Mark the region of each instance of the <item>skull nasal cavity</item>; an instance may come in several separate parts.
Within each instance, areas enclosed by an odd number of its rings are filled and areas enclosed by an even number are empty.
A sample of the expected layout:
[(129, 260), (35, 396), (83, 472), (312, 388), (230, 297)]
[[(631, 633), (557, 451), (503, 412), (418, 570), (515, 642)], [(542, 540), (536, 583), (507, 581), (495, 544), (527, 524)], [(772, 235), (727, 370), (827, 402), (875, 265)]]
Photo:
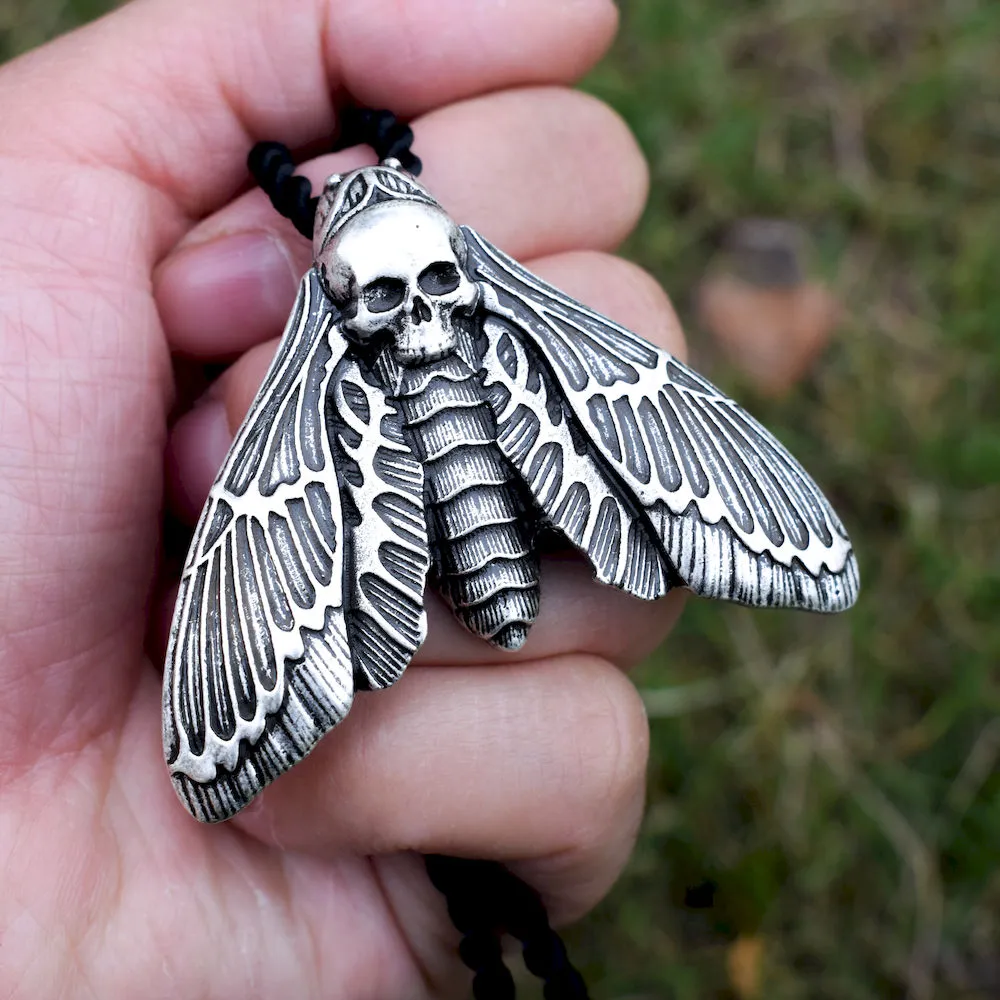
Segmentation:
[(412, 317), (416, 323), (427, 322), (432, 319), (432, 313), (428, 304), (421, 297), (416, 297), (414, 303), (412, 311)]

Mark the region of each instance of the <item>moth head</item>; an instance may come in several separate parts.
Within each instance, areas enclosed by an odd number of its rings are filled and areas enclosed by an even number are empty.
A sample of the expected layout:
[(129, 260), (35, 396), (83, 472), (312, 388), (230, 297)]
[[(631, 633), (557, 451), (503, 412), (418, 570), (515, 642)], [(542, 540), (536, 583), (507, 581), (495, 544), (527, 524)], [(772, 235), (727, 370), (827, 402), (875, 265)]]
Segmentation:
[(431, 204), (402, 200), (377, 203), (351, 219), (322, 250), (317, 261), (330, 296), (342, 311), (342, 325), (346, 334), (361, 345), (388, 342), (399, 364), (411, 366), (440, 358), (456, 350), (455, 316), (469, 314), (478, 302), (479, 290), (466, 273), (466, 247), (461, 231), (443, 210)]

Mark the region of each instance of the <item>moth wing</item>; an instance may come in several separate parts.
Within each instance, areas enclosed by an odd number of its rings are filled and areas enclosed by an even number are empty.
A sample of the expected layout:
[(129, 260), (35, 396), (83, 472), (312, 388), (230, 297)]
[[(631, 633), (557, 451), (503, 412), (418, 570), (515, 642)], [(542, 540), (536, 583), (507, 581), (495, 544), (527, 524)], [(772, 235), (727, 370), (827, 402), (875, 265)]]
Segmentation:
[(678, 581), (701, 595), (752, 605), (794, 607), (823, 612), (841, 611), (855, 603), (859, 587), (858, 566), (845, 529), (815, 483), (780, 443), (752, 417), (708, 381), (670, 355), (549, 286), (466, 227), (469, 275), (481, 284), (484, 318), (486, 387), (498, 421), (498, 441), (551, 521), (590, 557), (598, 578), (644, 598), (659, 597)]
[(423, 594), (430, 561), (424, 504), (424, 469), (405, 441), (401, 414), (378, 387), (367, 381), (357, 360), (349, 355), (341, 362), (330, 389), (328, 412), (339, 478), (349, 556), (344, 577), (347, 635), (353, 661), (355, 685), (360, 689), (383, 689), (398, 680), (427, 634)]
[(293, 312), (274, 361), (210, 493), (184, 566), (169, 643), (164, 684), (164, 748), (176, 791), (195, 817), (204, 821), (226, 820), (249, 802), (269, 782), (309, 752), (322, 734), (346, 716), (354, 691), (343, 581), (345, 544), (343, 514), (325, 415), (325, 402), (332, 376), (344, 352), (344, 342), (314, 270), (303, 279)]

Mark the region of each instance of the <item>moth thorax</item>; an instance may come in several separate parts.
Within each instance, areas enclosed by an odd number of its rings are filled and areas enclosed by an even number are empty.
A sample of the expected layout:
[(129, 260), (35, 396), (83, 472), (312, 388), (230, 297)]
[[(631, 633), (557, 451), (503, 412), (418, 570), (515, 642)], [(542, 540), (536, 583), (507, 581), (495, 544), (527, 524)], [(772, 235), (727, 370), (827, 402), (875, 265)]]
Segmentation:
[(441, 208), (418, 202), (401, 200), (378, 203), (348, 222), (321, 253), (318, 264), (332, 298), (342, 310), (344, 332), (360, 345), (388, 346), (401, 366), (422, 364), (453, 353), (458, 345), (455, 317), (470, 314), (479, 300), (478, 286), (467, 276), (465, 243), (461, 231)]

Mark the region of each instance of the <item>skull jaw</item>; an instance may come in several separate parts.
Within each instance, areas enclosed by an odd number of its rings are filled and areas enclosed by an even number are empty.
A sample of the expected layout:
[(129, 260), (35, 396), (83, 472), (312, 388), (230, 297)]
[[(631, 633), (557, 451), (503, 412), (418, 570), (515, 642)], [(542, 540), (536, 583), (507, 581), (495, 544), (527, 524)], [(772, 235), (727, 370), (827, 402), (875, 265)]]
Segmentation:
[(437, 317), (433, 320), (415, 325), (408, 324), (393, 337), (392, 352), (398, 364), (405, 367), (413, 367), (439, 360), (455, 352), (458, 346), (458, 339), (451, 324), (444, 322), (442, 318)]

